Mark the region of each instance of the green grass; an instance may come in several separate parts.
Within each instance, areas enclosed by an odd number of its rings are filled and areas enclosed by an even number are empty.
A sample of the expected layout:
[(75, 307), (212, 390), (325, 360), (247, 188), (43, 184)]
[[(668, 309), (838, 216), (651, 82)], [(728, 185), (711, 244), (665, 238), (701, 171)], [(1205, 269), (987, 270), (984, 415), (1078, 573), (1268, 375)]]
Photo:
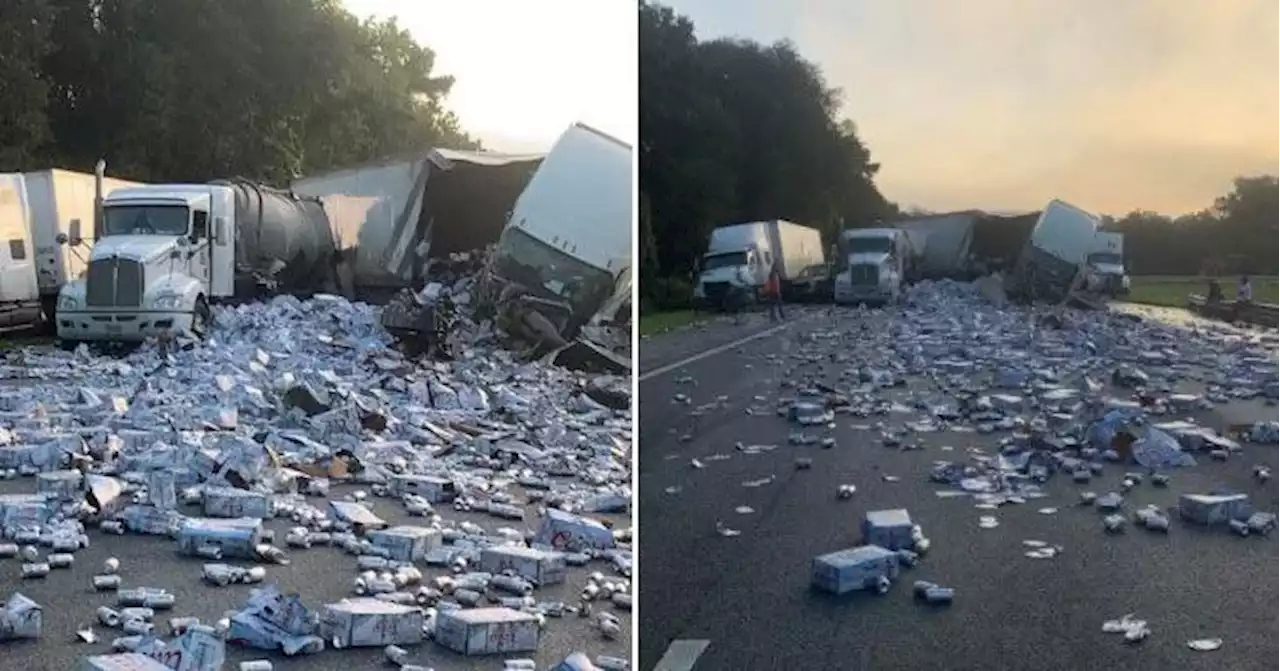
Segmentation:
[(680, 310), (682, 311), (659, 312), (640, 314), (639, 331), (641, 336), (653, 335), (665, 332), (700, 321), (700, 317), (690, 310)]
[[(1131, 280), (1131, 294), (1121, 299), (1137, 303), (1162, 306), (1182, 307), (1186, 306), (1186, 296), (1191, 293), (1206, 295), (1208, 291), (1208, 278), (1193, 276), (1133, 276)], [(1278, 283), (1276, 277), (1252, 277), (1251, 281), (1253, 286), (1253, 300), (1258, 303), (1278, 303)], [(1235, 298), (1238, 278), (1219, 278), (1224, 295), (1229, 301)]]

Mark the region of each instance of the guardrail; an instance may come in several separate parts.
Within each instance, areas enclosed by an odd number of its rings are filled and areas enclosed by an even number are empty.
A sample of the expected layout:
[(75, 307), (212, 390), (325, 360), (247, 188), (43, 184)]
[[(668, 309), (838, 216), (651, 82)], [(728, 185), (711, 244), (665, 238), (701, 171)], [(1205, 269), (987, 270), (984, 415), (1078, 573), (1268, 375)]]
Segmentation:
[(1214, 303), (1210, 303), (1205, 296), (1198, 294), (1187, 294), (1187, 306), (1189, 310), (1203, 316), (1228, 321), (1241, 321), (1253, 324), (1271, 327), (1277, 327), (1280, 308), (1276, 304), (1261, 303), (1239, 303), (1235, 301), (1221, 301)]

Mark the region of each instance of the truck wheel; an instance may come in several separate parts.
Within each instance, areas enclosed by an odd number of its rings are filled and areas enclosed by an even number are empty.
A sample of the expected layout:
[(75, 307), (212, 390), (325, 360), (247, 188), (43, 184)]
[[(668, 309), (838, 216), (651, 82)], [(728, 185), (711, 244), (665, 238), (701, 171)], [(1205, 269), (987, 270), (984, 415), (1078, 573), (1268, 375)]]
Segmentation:
[(45, 335), (56, 335), (56, 320), (57, 296), (41, 298), (41, 318), (40, 331)]
[(58, 347), (63, 351), (72, 352), (80, 345), (80, 341), (62, 339), (58, 341)]
[(193, 312), (193, 318), (191, 330), (197, 337), (202, 338), (206, 336), (213, 323), (213, 317), (212, 312), (206, 300), (202, 297), (197, 299)]

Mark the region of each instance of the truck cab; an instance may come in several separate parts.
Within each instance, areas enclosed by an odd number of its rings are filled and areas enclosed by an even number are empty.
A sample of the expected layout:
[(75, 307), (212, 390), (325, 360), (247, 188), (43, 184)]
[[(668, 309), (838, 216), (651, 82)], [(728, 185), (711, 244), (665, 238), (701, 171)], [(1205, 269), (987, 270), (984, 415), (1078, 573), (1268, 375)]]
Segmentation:
[(751, 222), (718, 227), (712, 231), (707, 249), (698, 265), (698, 273), (694, 288), (694, 303), (701, 307), (720, 307), (735, 294), (742, 300), (755, 301), (767, 280), (770, 270), (776, 261), (767, 222)]
[(1125, 295), (1129, 292), (1130, 280), (1125, 267), (1123, 253), (1123, 233), (1117, 233), (1100, 231), (1095, 234), (1093, 249), (1087, 257), (1087, 262), (1098, 291), (1114, 296)]
[(841, 233), (835, 261), (834, 299), (837, 304), (884, 304), (896, 302), (901, 296), (911, 258), (906, 237), (901, 230), (890, 228), (849, 229)]
[[(95, 226), (95, 240), (84, 275), (65, 284), (58, 295), (57, 334), (67, 344), (83, 341), (137, 341), (167, 333), (203, 334), (211, 321), (210, 302), (216, 297), (231, 296), (234, 288), (234, 248), (229, 222), (235, 208), (232, 188), (218, 185), (153, 185), (115, 190), (103, 199), (101, 219)], [(71, 235), (59, 235), (59, 243), (75, 247), (83, 246), (78, 223), (73, 221)]]
[(771, 256), (768, 251), (752, 245), (736, 249), (711, 251), (703, 256), (699, 265), (699, 275), (694, 290), (694, 300), (708, 306), (720, 306), (731, 292), (737, 292), (754, 300), (767, 279), (771, 263)]

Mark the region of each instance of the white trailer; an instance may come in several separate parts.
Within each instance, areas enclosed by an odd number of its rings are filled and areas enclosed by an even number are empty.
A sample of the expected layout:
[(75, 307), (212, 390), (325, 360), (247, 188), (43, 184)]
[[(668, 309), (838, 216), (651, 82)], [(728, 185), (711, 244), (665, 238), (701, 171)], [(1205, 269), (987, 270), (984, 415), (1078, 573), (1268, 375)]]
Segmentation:
[(1007, 293), (1018, 295), (1028, 300), (1041, 299), (1053, 302), (1065, 300), (1082, 272), (1087, 272), (1087, 258), (1093, 247), (1100, 220), (1090, 213), (1060, 200), (1053, 200), (1043, 210), (1011, 274), (1006, 280)]
[(500, 239), (490, 274), (502, 284), (516, 284), (540, 298), (567, 306), (568, 313), (560, 321), (559, 332), (570, 336), (593, 319), (602, 308), (621, 305), (630, 301), (631, 236), (633, 216), (632, 181), (632, 146), (578, 122), (561, 135), (518, 198)]
[[(93, 228), (96, 205), (95, 199), (117, 189), (143, 186), (139, 183), (102, 176), (100, 191), (94, 174), (81, 173), (58, 169), (24, 173), (24, 177), (31, 216), (31, 231), (37, 265), (37, 279), (41, 296), (51, 308), (62, 286), (86, 273), (89, 254), (87, 247), (96, 243), (96, 234)], [(58, 242), (59, 235), (82, 240), (87, 246), (74, 249)]]
[(41, 305), (32, 248), (30, 211), (23, 176), (18, 174), (0, 174), (0, 239), (8, 244), (0, 243), (0, 330), (30, 325), (38, 322), (41, 317)]
[(484, 247), (497, 241), (507, 223), (513, 204), (547, 154), (508, 154), (442, 149), (435, 149), (405, 158), (375, 162), (305, 177), (292, 182), (291, 189), (301, 196), (317, 198), (323, 203), (339, 251), (347, 257), (354, 285), (363, 288), (400, 288), (418, 280), (427, 259)]
[(798, 278), (805, 270), (825, 264), (825, 251), (822, 243), (821, 232), (816, 229), (782, 220), (766, 222), (765, 229), (771, 239), (771, 247), (778, 263), (783, 284)]

